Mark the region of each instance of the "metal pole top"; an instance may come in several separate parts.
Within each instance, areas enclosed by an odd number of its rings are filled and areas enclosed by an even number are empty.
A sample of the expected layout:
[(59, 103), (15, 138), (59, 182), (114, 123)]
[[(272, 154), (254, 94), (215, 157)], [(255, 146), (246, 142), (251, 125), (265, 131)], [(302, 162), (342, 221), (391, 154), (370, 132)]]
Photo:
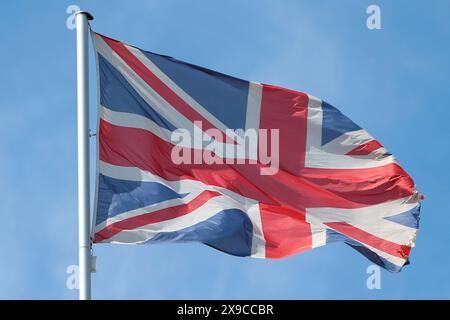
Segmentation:
[(82, 14), (86, 15), (88, 21), (93, 20), (94, 20), (94, 18), (89, 12), (85, 11), (79, 11), (75, 13), (75, 15)]

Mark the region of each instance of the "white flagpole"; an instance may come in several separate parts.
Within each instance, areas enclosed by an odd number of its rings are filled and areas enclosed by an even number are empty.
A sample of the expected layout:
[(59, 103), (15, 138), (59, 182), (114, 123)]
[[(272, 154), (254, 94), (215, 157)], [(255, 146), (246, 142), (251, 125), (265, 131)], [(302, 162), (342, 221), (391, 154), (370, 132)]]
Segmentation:
[(89, 94), (88, 69), (89, 65), (88, 50), (88, 20), (94, 19), (89, 13), (80, 11), (76, 13), (77, 58), (77, 129), (78, 151), (78, 213), (79, 235), (79, 300), (91, 300), (91, 270), (90, 217), (90, 197), (89, 152)]

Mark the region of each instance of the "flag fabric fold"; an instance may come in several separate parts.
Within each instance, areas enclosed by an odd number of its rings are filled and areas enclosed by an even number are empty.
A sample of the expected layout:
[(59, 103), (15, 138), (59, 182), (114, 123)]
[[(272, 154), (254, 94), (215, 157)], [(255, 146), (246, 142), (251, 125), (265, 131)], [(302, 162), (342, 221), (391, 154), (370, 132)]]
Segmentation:
[[(420, 208), (420, 198), (413, 181), (381, 143), (331, 105), (311, 95), (275, 86), (242, 80), (165, 56), (142, 50), (92, 31), (99, 81), (97, 184), (92, 238), (95, 243), (147, 244), (165, 242), (200, 242), (232, 255), (265, 258), (280, 258), (334, 242), (346, 243), (375, 263), (392, 272), (397, 272), (406, 264), (416, 238)], [(254, 142), (246, 145), (247, 138)]]

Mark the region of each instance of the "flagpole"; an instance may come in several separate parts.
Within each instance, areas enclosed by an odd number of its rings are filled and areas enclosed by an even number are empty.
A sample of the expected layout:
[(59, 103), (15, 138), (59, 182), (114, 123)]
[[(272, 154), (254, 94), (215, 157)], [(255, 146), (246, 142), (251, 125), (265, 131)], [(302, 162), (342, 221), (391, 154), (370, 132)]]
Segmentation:
[(77, 61), (77, 120), (78, 162), (78, 210), (79, 244), (79, 300), (91, 300), (91, 254), (90, 231), (90, 192), (89, 188), (90, 184), (89, 165), (89, 94), (88, 69), (89, 65), (88, 50), (88, 21), (94, 18), (87, 12), (79, 11), (76, 15)]

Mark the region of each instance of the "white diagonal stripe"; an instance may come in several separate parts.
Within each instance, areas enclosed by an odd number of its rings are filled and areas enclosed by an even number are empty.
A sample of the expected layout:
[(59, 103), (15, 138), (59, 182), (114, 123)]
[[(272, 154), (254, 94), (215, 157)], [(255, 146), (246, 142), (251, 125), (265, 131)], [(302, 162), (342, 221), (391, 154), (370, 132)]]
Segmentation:
[[(259, 203), (256, 201), (224, 188), (205, 184), (199, 181), (186, 179), (174, 181), (166, 180), (149, 172), (133, 167), (124, 167), (112, 165), (99, 160), (99, 173), (116, 179), (132, 181), (147, 181), (160, 183), (179, 194), (188, 194), (182, 199), (174, 199), (165, 201), (145, 207), (122, 213), (108, 219), (100, 225), (96, 226), (95, 230), (99, 231), (105, 227), (115, 222), (146, 213), (155, 211), (189, 202), (202, 192), (207, 190), (219, 192), (221, 196), (213, 198), (215, 202), (223, 205), (212, 208), (209, 206), (205, 208), (217, 211), (207, 212), (200, 211), (206, 219), (220, 211), (230, 208), (236, 208), (246, 213), (250, 220), (253, 227), (252, 252), (252, 257), (265, 257), (265, 244), (259, 207)], [(106, 242), (115, 241), (120, 242), (124, 239), (130, 239), (134, 237), (141, 237), (141, 239), (149, 239), (149, 235), (155, 234), (144, 231), (145, 227), (136, 229), (137, 236), (131, 235), (134, 230), (126, 231), (126, 235), (120, 235), (122, 232), (110, 239), (103, 241)], [(191, 225), (198, 223), (197, 220), (192, 220)], [(181, 226), (187, 226), (187, 221), (181, 219), (186, 222)], [(163, 227), (162, 221), (158, 226)], [(168, 224), (172, 227), (176, 224)], [(211, 198), (208, 203), (212, 200)]]
[(95, 49), (119, 72), (138, 93), (143, 99), (159, 113), (176, 127), (189, 129), (193, 127), (193, 123), (172, 106), (146, 83), (143, 79), (139, 77), (133, 69), (129, 67), (127, 63), (123, 61), (123, 59), (108, 46), (100, 36), (93, 33), (93, 41)]
[(335, 208), (306, 208), (306, 220), (316, 228), (327, 228), (326, 223), (339, 222), (345, 222), (357, 228), (384, 239), (402, 245), (414, 246), (415, 237), (417, 233), (417, 229), (408, 227), (386, 219), (384, 218), (403, 213), (412, 209), (418, 205), (418, 194), (393, 201), (383, 203), (376, 205), (353, 209)]
[(193, 109), (200, 114), (212, 124), (223, 132), (228, 128), (214, 116), (181, 88), (174, 82), (164, 73), (149, 59), (138, 49), (131, 46), (125, 45), (128, 50), (138, 59), (155, 75), (166, 85), (179, 97), (183, 100)]
[[(343, 169), (360, 169), (377, 167), (393, 163), (395, 163), (395, 158), (391, 155), (379, 156), (375, 153), (365, 156), (351, 156), (343, 154), (365, 142), (370, 141), (372, 137), (368, 133), (363, 130), (356, 131), (347, 133), (342, 136), (337, 138), (324, 146), (322, 146), (322, 121), (323, 117), (322, 104), (322, 100), (308, 94), (308, 105), (307, 140), (305, 163), (305, 167), (312, 168)], [(352, 142), (356, 145), (351, 146)]]

